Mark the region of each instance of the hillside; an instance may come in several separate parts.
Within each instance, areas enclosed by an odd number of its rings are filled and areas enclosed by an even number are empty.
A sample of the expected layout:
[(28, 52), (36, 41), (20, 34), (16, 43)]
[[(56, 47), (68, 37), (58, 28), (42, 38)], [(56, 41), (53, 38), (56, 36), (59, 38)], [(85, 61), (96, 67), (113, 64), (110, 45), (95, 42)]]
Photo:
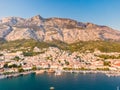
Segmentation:
[(98, 50), (102, 52), (108, 52), (106, 53), (113, 52), (120, 52), (120, 42), (108, 41), (82, 41), (75, 43), (69, 44), (59, 41), (55, 40), (50, 42), (39, 42), (32, 39), (23, 39), (21, 40), (11, 41), (3, 43), (1, 43), (0, 48), (0, 50), (9, 50), (13, 52), (20, 51), (28, 51), (28, 50), (33, 52), (33, 49), (36, 47), (40, 49), (42, 49), (52, 47), (56, 47), (61, 50), (73, 52), (84, 52), (88, 51), (93, 52), (96, 50)]

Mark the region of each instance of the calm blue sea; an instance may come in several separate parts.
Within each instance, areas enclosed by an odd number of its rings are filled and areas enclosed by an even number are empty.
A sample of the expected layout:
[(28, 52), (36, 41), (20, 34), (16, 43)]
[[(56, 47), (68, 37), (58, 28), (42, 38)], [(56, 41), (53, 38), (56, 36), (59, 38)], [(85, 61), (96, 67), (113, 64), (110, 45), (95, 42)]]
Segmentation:
[(55, 86), (55, 90), (117, 90), (117, 86), (119, 86), (120, 88), (120, 77), (107, 77), (106, 75), (102, 74), (82, 74), (68, 73), (64, 73), (60, 76), (56, 76), (53, 74), (46, 73), (38, 75), (33, 74), (25, 75), (27, 76), (22, 76), (14, 78), (4, 79), (0, 79), (0, 90), (49, 90), (49, 87), (53, 86), (54, 88)]

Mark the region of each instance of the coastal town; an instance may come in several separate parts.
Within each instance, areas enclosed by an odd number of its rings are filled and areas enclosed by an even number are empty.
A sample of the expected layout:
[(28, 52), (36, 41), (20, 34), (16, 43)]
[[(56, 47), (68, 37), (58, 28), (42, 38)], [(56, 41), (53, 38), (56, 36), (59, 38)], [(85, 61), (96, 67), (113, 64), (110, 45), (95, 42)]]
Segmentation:
[(6, 76), (13, 75), (21, 73), (27, 74), (26, 73), (34, 72), (37, 74), (41, 73), (46, 72), (50, 73), (51, 72), (57, 73), (58, 71), (63, 72), (101, 72), (113, 75), (120, 75), (120, 57), (119, 59), (120, 53), (115, 52), (113, 53), (105, 53), (98, 51), (100, 50), (95, 50), (94, 52), (90, 52), (88, 49), (87, 51), (83, 53), (77, 52), (71, 52), (58, 49), (60, 48), (55, 47), (43, 48), (41, 49), (37, 47), (34, 47), (33, 52), (38, 54), (32, 55), (31, 54), (31, 53), (27, 51), (26, 52), (20, 51), (12, 52), (8, 50), (6, 50), (0, 51), (0, 72), (1, 78)]

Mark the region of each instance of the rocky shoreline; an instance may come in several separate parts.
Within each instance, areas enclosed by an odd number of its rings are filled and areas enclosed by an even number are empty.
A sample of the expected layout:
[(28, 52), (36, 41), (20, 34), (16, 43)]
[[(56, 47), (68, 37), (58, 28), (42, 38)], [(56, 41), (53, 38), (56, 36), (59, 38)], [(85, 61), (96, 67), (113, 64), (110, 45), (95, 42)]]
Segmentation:
[(32, 71), (28, 71), (28, 72), (17, 73), (5, 75), (3, 74), (0, 75), (0, 79), (9, 78), (17, 77), (27, 75), (32, 73), (36, 73)]

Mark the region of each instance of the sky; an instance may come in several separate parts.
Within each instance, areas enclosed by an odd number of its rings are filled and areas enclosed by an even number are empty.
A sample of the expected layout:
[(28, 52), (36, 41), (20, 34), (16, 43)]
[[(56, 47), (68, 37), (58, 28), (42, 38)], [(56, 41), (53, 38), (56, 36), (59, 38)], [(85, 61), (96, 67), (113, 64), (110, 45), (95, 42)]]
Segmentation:
[(2, 19), (4, 17), (14, 16), (19, 17), (28, 18), (32, 17), (36, 15), (39, 15), (45, 18), (54, 17), (66, 18), (70, 18), (76, 20), (80, 22), (91, 22), (95, 24), (102, 25), (110, 26), (111, 27), (115, 29), (120, 30), (120, 0), (0, 0), (0, 19)]

